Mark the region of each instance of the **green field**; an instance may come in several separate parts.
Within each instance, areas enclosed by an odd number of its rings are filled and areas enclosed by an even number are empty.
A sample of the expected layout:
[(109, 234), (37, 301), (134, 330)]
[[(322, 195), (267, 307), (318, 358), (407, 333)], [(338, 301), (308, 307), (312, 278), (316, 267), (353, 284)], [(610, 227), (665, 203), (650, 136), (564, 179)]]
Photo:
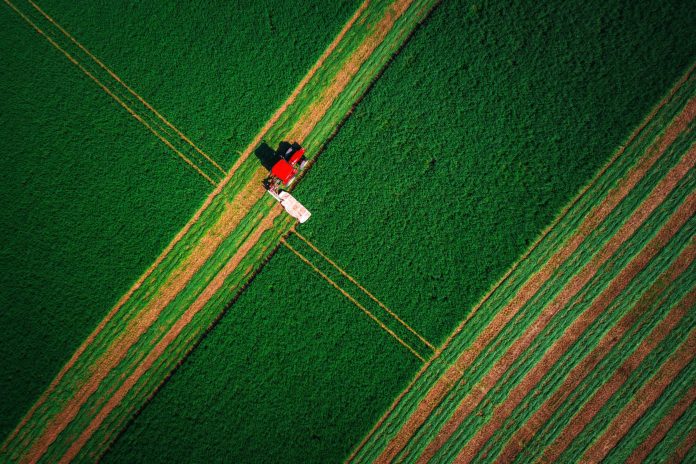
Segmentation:
[[(630, 5), (617, 2), (565, 2), (547, 6), (475, 4), (445, 0), (433, 13), (355, 110), (296, 192), (314, 214), (309, 223), (297, 228), (435, 345), (441, 343), (483, 295), (622, 143), (694, 59), (696, 46), (691, 33), (695, 25), (687, 2)], [(283, 249), (115, 444), (105, 460), (125, 462), (165, 459), (178, 451), (197, 461), (234, 457), (240, 460), (275, 460), (300, 461), (339, 461), (363, 437), (419, 367), (413, 357), (327, 283), (297, 269), (299, 261)], [(240, 367), (240, 347), (225, 348), (240, 334), (269, 333), (278, 333), (313, 341), (298, 348), (284, 336), (248, 347)], [(357, 351), (400, 357), (380, 372), (353, 371)], [(318, 322), (329, 316), (347, 318), (364, 327), (364, 333), (340, 327), (320, 331)], [(361, 379), (362, 390), (337, 388), (336, 372), (352, 372), (347, 385)], [(334, 348), (331, 369), (315, 368), (329, 346)], [(226, 366), (218, 371), (223, 380), (210, 384), (204, 380), (214, 366)], [(306, 406), (320, 396), (329, 409)], [(273, 398), (272, 414), (257, 398)], [(293, 295), (294, 302), (287, 303), (280, 295)]]
[[(273, 221), (280, 210), (263, 190), (261, 180), (267, 173), (250, 153), (263, 136), (274, 145), (291, 134), (304, 144), (313, 156), (329, 137), (408, 33), (429, 9), (430, 1), (418, 1), (409, 8), (383, 1), (371, 3), (345, 37), (318, 69), (314, 67), (295, 101), (287, 106), (244, 152), (243, 160), (187, 226), (166, 256), (125, 301), (118, 311), (105, 319), (104, 325), (90, 335), (88, 341), (30, 412), (20, 427), (2, 446), (9, 459), (51, 461), (61, 459), (93, 460), (98, 458), (122, 427), (187, 352), (266, 256), (279, 236), (289, 228), (288, 215)], [(334, 76), (341, 76), (342, 84), (338, 85)], [(394, 15), (402, 7), (403, 15)]]
[[(4, 342), (0, 352), (2, 358), (0, 435), (6, 436), (82, 341), (181, 228), (212, 188), (5, 4), (0, 15), (3, 52), (1, 121), (8, 152), (1, 163), (3, 217), (2, 268), (0, 325)], [(72, 2), (42, 2), (41, 6), (192, 139), (202, 144), (221, 164), (229, 165), (300, 79), (355, 8), (357, 2), (344, 2), (320, 8), (315, 4), (292, 5), (288, 2), (275, 2), (274, 16), (258, 14), (256, 4), (234, 5), (222, 17), (213, 5), (187, 3), (183, 12), (171, 5), (125, 3), (104, 8), (96, 5), (87, 8)], [(298, 37), (294, 28), (300, 21), (315, 33)], [(25, 13), (33, 10), (25, 2), (16, 2)], [(36, 11), (29, 16), (44, 28)], [(258, 77), (273, 74), (280, 77), (269, 79)], [(271, 39), (259, 41), (259, 34)]]

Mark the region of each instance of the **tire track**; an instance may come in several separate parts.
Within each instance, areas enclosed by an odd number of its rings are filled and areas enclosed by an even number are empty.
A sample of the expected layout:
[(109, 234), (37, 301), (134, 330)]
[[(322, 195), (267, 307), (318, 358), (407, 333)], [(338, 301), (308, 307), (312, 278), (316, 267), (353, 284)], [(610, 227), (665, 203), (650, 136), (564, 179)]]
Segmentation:
[[(498, 457), (496, 462), (513, 462), (522, 449), (551, 418), (557, 410), (580, 384), (597, 366), (609, 353), (620, 340), (628, 333), (631, 328), (657, 300), (663, 290), (685, 271), (694, 259), (696, 248), (692, 245), (687, 253), (682, 253), (675, 263), (666, 271), (640, 299), (634, 308), (627, 313), (617, 324), (612, 327), (589, 354), (569, 372), (565, 379), (556, 390), (519, 429), (513, 436)], [(691, 293), (679, 306), (675, 311), (684, 311), (696, 303), (696, 293)]]
[[(35, 461), (42, 457), (58, 436), (76, 416), (81, 407), (98, 388), (104, 378), (124, 357), (128, 350), (143, 333), (154, 323), (162, 309), (180, 292), (239, 222), (247, 211), (264, 195), (264, 190), (259, 186), (266, 173), (263, 169), (258, 169), (235, 201), (228, 205), (211, 232), (207, 233), (194, 252), (190, 253), (191, 260), (183, 266), (183, 271), (177, 272), (173, 282), (165, 283), (163, 292), (150, 306), (145, 318), (140, 317), (131, 323), (137, 328), (134, 332), (126, 330), (126, 335), (104, 356), (100, 366), (92, 376), (80, 389), (79, 393), (53, 419), (28, 453), (29, 459)], [(352, 54), (341, 69), (358, 69), (382, 41), (398, 17), (390, 13), (385, 16), (390, 21), (380, 21), (380, 33), (374, 36), (370, 35), (364, 38), (357, 54)], [(318, 107), (325, 112), (331, 105), (332, 101), (326, 101), (327, 97), (336, 98), (342, 91), (350, 80), (340, 80), (332, 83), (331, 92), (324, 92), (307, 120), (295, 126), (302, 128), (302, 133), (309, 134), (320, 120)], [(76, 455), (108, 413), (117, 405), (111, 398), (87, 429), (70, 448), (69, 455)], [(136, 369), (137, 378), (128, 378), (134, 385), (144, 372), (140, 365)], [(201, 296), (207, 302), (213, 293), (208, 292), (209, 286)], [(229, 178), (229, 175), (211, 196), (220, 191)], [(403, 1), (397, 3), (407, 9), (411, 2)], [(124, 396), (131, 389), (124, 384), (122, 392)], [(342, 71), (342, 75), (351, 77), (356, 74)], [(240, 166), (245, 157), (244, 153), (238, 161)], [(246, 153), (246, 158), (250, 154), (254, 145)]]
[[(552, 222), (523, 254), (504, 274), (481, 299), (436, 352), (433, 358), (424, 365), (351, 453), (346, 462), (354, 461), (370, 441), (393, 422), (388, 420), (407, 397), (414, 389), (425, 373), (430, 370), (441, 354), (464, 329), (482, 306), (510, 279), (512, 275), (530, 256), (570, 212), (587, 194), (624, 153), (629, 146), (636, 142), (661, 109), (667, 105), (677, 93), (690, 79), (696, 68), (694, 63), (675, 84), (666, 96), (661, 100), (601, 169), (561, 211)], [(427, 392), (421, 403), (426, 403), (417, 407), (416, 411), (411, 414), (402, 428), (392, 440), (387, 445), (381, 456), (381, 462), (390, 461), (406, 443), (446, 394), (453, 386), (456, 369), (452, 366)], [(396, 451), (390, 450), (397, 447)]]
[(198, 223), (202, 215), (213, 202), (217, 199), (243, 162), (253, 151), (270, 129), (274, 126), (321, 67), (370, 4), (370, 0), (365, 0), (360, 6), (286, 100), (264, 125), (251, 143), (230, 169), (225, 177), (205, 200), (201, 207), (195, 212), (193, 216), (176, 235), (154, 262), (139, 278), (116, 304), (71, 357), (44, 392), (3, 444), (1, 451), (5, 452), (9, 443), (17, 437), (38, 410), (45, 404), (48, 398), (55, 390), (65, 376), (73, 367), (77, 361), (115, 316), (141, 287), (145, 282), (170, 254), (176, 246), (190, 231), (192, 227)]
[[(453, 415), (420, 457), (418, 462), (425, 462), (433, 457), (495, 385), (514, 362), (540, 333), (557, 313), (568, 305), (570, 301), (596, 274), (599, 270), (638, 229), (688, 172), (696, 160), (687, 156), (684, 162), (673, 168), (663, 180), (594, 258), (565, 286), (554, 300), (536, 319), (530, 328), (523, 333), (492, 368), (481, 383), (481, 387), (466, 395)], [(642, 252), (612, 281), (604, 292), (585, 310), (547, 351), (542, 358), (493, 413), (493, 420), (487, 423), (469, 442), (457, 459), (461, 462), (470, 462), (487, 441), (524, 398), (551, 369), (557, 361), (614, 299), (647, 264), (692, 215), (696, 206), (696, 194), (693, 194)]]
[(139, 364), (120, 387), (109, 397), (105, 406), (100, 409), (88, 426), (71, 445), (65, 455), (61, 457), (59, 463), (67, 463), (71, 462), (103, 422), (120, 403), (127, 394), (162, 355), (168, 347), (181, 333), (186, 326), (191, 322), (195, 315), (203, 309), (208, 301), (222, 286), (227, 278), (237, 267), (241, 261), (267, 230), (271, 228), (275, 220), (282, 211), (279, 205), (274, 205), (272, 212), (264, 218), (263, 222), (254, 231), (225, 266), (215, 277), (196, 300), (157, 343), (149, 353), (143, 362)]

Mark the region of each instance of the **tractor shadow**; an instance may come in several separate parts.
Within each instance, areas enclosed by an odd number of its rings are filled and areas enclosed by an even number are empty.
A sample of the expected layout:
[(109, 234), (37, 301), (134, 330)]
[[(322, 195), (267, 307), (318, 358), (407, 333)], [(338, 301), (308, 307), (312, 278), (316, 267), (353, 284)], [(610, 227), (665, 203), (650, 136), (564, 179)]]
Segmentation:
[(271, 170), (273, 166), (280, 158), (278, 154), (264, 141), (260, 146), (255, 149), (254, 154), (259, 160), (262, 166), (269, 171)]
[(284, 158), (287, 151), (291, 148), (297, 151), (300, 147), (300, 145), (296, 143), (292, 143), (285, 141), (280, 142), (277, 150), (274, 150), (264, 141), (261, 145), (254, 150), (254, 154), (259, 160), (262, 166), (271, 172), (272, 167), (282, 158)]

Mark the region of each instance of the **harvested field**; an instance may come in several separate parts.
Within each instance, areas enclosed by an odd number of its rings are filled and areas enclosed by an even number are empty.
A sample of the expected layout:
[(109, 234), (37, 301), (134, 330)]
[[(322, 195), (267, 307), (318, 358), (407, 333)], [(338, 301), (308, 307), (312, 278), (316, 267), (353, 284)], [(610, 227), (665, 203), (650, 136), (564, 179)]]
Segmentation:
[[(189, 221), (166, 237), (148, 269), (143, 264), (96, 315), (84, 340), (43, 393), (24, 395), (35, 404), (17, 424), (26, 402), (7, 423), (16, 427), (1, 445), (0, 460), (27, 462), (333, 462), (342, 460), (368, 462), (547, 462), (688, 459), (693, 455), (695, 302), (696, 116), (695, 24), (689, 2), (570, 1), (545, 4), (424, 0), (348, 0), (336, 4), (267, 2), (122, 4), (90, 7), (61, 0), (3, 0), (10, 19), (99, 99), (103, 106), (126, 119), (163, 163), (184, 180), (205, 186), (186, 212)], [(296, 224), (262, 189), (271, 151), (294, 141), (306, 148), (310, 167), (290, 189), (312, 212), (310, 223)], [(12, 59), (8, 76), (37, 73), (20, 68), (34, 55)], [(19, 120), (24, 97), (9, 96)], [(118, 134), (117, 130), (94, 139), (93, 148)], [(19, 145), (35, 143), (24, 127)], [(12, 41), (18, 56), (24, 52), (21, 39)], [(65, 159), (84, 157), (77, 146)]]

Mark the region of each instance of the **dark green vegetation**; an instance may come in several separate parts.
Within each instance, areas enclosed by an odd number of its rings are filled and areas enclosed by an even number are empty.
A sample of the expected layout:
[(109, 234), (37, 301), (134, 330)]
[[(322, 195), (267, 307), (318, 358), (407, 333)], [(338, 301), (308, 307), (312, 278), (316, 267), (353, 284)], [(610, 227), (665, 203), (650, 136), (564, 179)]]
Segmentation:
[(148, 101), (224, 167), (229, 167), (274, 111), (285, 99), (359, 5), (359, 0), (324, 1), (316, 0), (297, 2), (278, 0), (267, 2), (236, 0), (228, 2), (192, 1), (139, 2), (130, 0), (87, 9), (82, 3), (65, 0), (47, 0), (40, 3), (43, 9), (57, 20)]
[[(470, 4), (446, 0), (396, 59), (358, 107), (296, 192), (314, 215), (300, 230), (433, 343), (441, 342), (483, 294), (610, 156), (690, 63), (696, 51), (687, 3), (630, 5), (617, 2), (565, 2), (547, 6)], [(381, 398), (362, 400), (363, 391), (351, 389), (348, 393), (320, 378), (315, 385), (326, 404), (338, 405), (329, 418), (322, 409), (303, 410), (306, 383), (283, 382), (247, 385), (245, 394), (236, 388), (205, 387), (221, 368), (239, 362), (239, 352), (215, 350), (213, 340), (228, 343), (235, 321), (267, 316), (269, 325), (279, 332), (295, 327), (292, 312), (267, 307), (267, 288), (273, 285), (267, 275), (282, 275), (289, 279), (296, 271), (295, 260), (275, 257), (249, 291), (233, 306), (217, 328), (118, 441), (106, 459), (125, 462), (154, 459), (167, 453), (172, 442), (186, 441), (188, 456), (201, 461), (239, 452), (236, 444), (259, 451), (247, 460), (275, 460), (277, 447), (264, 454), (267, 437), (282, 437), (286, 461), (339, 460), (366, 433), (416, 368), (395, 376), (393, 367), (369, 378)], [(282, 394), (292, 398), (273, 412), (281, 419), (302, 410), (301, 421), (341, 429), (345, 441), (331, 443), (331, 452), (307, 430), (297, 427), (288, 431), (284, 422), (261, 419), (253, 425), (238, 418), (259, 396), (272, 398)], [(297, 329), (316, 339), (306, 349), (321, 352), (328, 343), (340, 344), (342, 353), (332, 370), (351, 365), (355, 352), (377, 344), (386, 351), (394, 342), (375, 326), (367, 340), (334, 341), (308, 324)], [(303, 288), (313, 299), (301, 298), (304, 312), (336, 314), (334, 303), (354, 314), (355, 325), (367, 318), (322, 280), (308, 280)], [(313, 362), (297, 356), (287, 370), (308, 373)], [(276, 370), (272, 351), (263, 363), (267, 370)], [(402, 363), (411, 364), (412, 356), (399, 347)], [(245, 430), (254, 428), (265, 431), (252, 437)], [(203, 379), (193, 387), (195, 376)]]
[(445, 1), (392, 65), (336, 137), (297, 191), (314, 216), (302, 230), (433, 343), (438, 345), (483, 294), (539, 234), (544, 227), (616, 149), (696, 56), (695, 21), (687, 2), (671, 6), (664, 2), (556, 2), (507, 6), (485, 3), (473, 8), (467, 2)]
[[(6, 155), (0, 162), (3, 236), (0, 285), (1, 369), (0, 436), (6, 436), (79, 345), (108, 310), (151, 263), (199, 205), (211, 187), (3, 3), (0, 9), (3, 50), (1, 116)], [(258, 23), (242, 23), (214, 15), (202, 3), (195, 22), (191, 11), (184, 12), (175, 36), (170, 23), (156, 21), (161, 17), (172, 19), (175, 9), (154, 3), (141, 10), (135, 5), (91, 7), (64, 2), (41, 5), (195, 141), (203, 138), (218, 160), (229, 164), (235, 155), (228, 156), (221, 150), (241, 150), (311, 65), (353, 10), (355, 1), (319, 8), (315, 5), (290, 6), (290, 2), (275, 2), (283, 15), (273, 21), (277, 30), (269, 42), (247, 32)], [(225, 54), (215, 62), (236, 63), (225, 75), (205, 66), (211, 48)], [(141, 36), (131, 37), (133, 30), (147, 31), (147, 37), (176, 45), (172, 50), (159, 48)], [(254, 5), (236, 5), (230, 14), (259, 18)], [(294, 31), (299, 15), (313, 35), (298, 37)], [(255, 55), (265, 66), (241, 76), (236, 67), (250, 68)], [(282, 78), (261, 79), (272, 70), (282, 72)], [(215, 100), (218, 107), (207, 106), (206, 99)], [(186, 104), (172, 98), (187, 95)], [(191, 46), (192, 33), (201, 39)], [(176, 105), (177, 112), (166, 106), (166, 102)], [(192, 112), (192, 104), (204, 108)], [(103, 11), (116, 7), (117, 13)], [(226, 78), (233, 73), (239, 80)]]
[(220, 462), (320, 462), (339, 460), (362, 435), (362, 425), (373, 420), (373, 411), (385, 409), (420, 362), (415, 357), (409, 356), (357, 308), (285, 248), (281, 249), (216, 328), (196, 350), (117, 444), (115, 449), (104, 457), (105, 462)]

